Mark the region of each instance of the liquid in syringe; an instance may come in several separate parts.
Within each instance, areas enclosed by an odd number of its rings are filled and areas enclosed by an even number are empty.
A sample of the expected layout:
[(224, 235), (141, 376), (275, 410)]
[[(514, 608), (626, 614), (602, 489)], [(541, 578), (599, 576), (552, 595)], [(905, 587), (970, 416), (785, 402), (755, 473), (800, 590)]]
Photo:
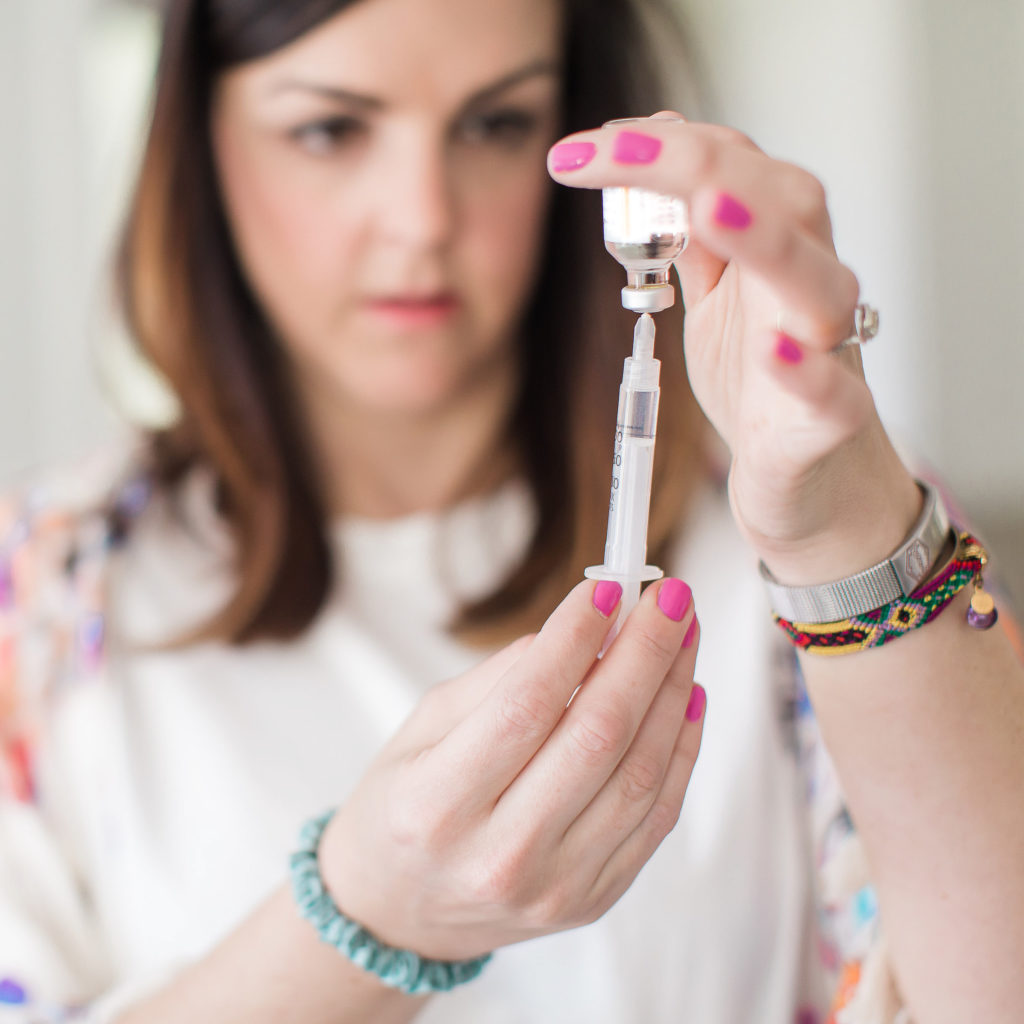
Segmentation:
[(645, 313), (636, 323), (632, 355), (625, 359), (620, 388), (614, 447), (608, 525), (603, 565), (589, 567), (585, 573), (590, 578), (616, 580), (623, 589), (619, 615), (606, 643), (606, 647), (638, 600), (641, 583), (661, 577), (662, 573), (658, 567), (646, 564), (647, 533), (660, 386), (660, 361), (653, 357), (655, 331), (652, 317)]

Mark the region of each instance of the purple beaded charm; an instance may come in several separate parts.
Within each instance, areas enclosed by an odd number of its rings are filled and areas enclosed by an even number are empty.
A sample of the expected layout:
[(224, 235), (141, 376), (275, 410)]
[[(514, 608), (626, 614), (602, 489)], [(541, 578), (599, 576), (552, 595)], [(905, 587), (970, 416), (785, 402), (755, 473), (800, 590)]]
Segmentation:
[(983, 590), (980, 580), (975, 580), (975, 594), (974, 592), (966, 617), (969, 626), (976, 629), (987, 630), (997, 622), (998, 613), (991, 595)]

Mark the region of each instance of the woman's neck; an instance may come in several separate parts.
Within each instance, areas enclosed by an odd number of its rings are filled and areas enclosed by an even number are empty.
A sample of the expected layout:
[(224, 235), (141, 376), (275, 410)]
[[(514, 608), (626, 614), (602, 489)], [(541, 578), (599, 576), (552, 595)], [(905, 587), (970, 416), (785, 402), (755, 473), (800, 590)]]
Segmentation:
[(357, 407), (320, 383), (300, 388), (323, 485), (328, 514), (386, 519), (424, 511), (441, 510), (464, 498), (492, 491), (518, 470), (518, 459), (508, 432), (508, 421), (519, 386), (514, 372), (504, 365), (485, 375), (436, 409), (401, 413)]

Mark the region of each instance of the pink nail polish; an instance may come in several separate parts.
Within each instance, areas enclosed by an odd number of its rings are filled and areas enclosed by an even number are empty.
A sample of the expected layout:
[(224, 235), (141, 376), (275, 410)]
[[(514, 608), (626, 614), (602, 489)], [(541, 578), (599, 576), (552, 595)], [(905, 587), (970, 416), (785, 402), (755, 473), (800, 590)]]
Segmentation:
[(749, 210), (740, 202), (726, 193), (720, 193), (714, 212), (714, 218), (717, 223), (725, 227), (736, 230), (746, 229), (752, 223), (752, 216)]
[(613, 155), (615, 162), (625, 164), (648, 164), (654, 161), (659, 154), (663, 144), (659, 138), (642, 133), (624, 130), (619, 132), (614, 142)]
[(558, 144), (551, 150), (551, 165), (553, 170), (557, 172), (563, 172), (577, 169), (586, 165), (594, 156), (596, 152), (596, 147), (594, 143), (584, 141)]
[(683, 649), (687, 649), (693, 644), (697, 631), (697, 619), (695, 615), (691, 621), (684, 636), (681, 646)]
[(690, 587), (682, 580), (670, 577), (663, 582), (658, 592), (657, 603), (662, 612), (675, 621), (681, 621), (691, 601), (692, 595)]
[(704, 689), (699, 683), (694, 683), (689, 698), (685, 714), (686, 719), (691, 722), (697, 722), (701, 717), (704, 711), (706, 704), (706, 694)]
[(622, 593), (622, 588), (619, 583), (609, 580), (601, 580), (595, 586), (592, 599), (595, 607), (607, 619), (618, 604)]
[(791, 365), (798, 365), (803, 359), (803, 352), (799, 345), (791, 338), (784, 334), (780, 333), (777, 337), (776, 346), (776, 356), (782, 361)]

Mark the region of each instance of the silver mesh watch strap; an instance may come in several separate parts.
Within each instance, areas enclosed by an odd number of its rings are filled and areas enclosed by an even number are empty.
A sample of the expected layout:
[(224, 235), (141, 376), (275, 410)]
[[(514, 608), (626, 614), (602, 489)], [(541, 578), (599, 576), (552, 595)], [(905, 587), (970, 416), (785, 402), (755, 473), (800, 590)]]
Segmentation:
[(760, 568), (775, 614), (792, 622), (817, 623), (835, 622), (872, 611), (900, 597), (908, 596), (924, 581), (940, 554), (951, 530), (948, 515), (937, 489), (919, 480), (918, 484), (924, 495), (924, 508), (909, 536), (901, 546), (885, 560), (860, 573), (829, 583), (806, 587), (790, 587), (779, 583), (761, 561)]

